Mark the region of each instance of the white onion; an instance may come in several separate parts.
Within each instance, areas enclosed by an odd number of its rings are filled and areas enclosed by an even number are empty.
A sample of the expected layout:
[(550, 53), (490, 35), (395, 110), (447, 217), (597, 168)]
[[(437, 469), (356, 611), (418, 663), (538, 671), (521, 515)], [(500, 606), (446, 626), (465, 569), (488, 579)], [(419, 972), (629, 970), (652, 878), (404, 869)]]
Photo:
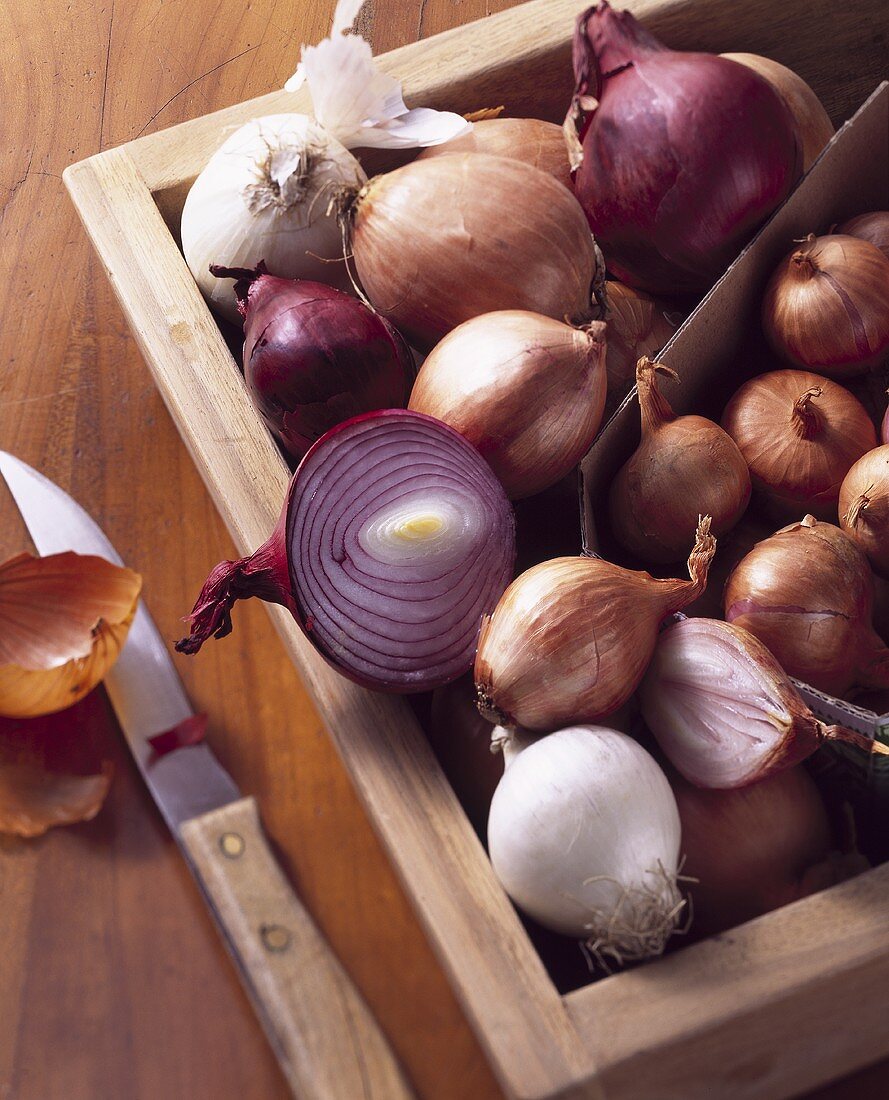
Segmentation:
[(560, 730), (529, 745), (510, 761), (493, 798), (488, 825), (489, 850), (495, 873), (509, 895), (522, 910), (550, 929), (585, 940), (590, 951), (602, 961), (624, 962), (661, 954), (684, 906), (676, 883), (681, 840), (678, 809), (668, 781), (652, 757), (633, 739), (605, 727), (577, 726)]
[(240, 322), (232, 280), (215, 278), (208, 270), (211, 263), (231, 268), (255, 268), (261, 260), (274, 275), (342, 284), (346, 276), (341, 233), (336, 214), (328, 205), (339, 189), (360, 187), (367, 178), (356, 158), (324, 129), (303, 114), (280, 114), (252, 120), (233, 133), (212, 157), (189, 191), (182, 213), (181, 238), (184, 256), (194, 277), (211, 306), (230, 321)]

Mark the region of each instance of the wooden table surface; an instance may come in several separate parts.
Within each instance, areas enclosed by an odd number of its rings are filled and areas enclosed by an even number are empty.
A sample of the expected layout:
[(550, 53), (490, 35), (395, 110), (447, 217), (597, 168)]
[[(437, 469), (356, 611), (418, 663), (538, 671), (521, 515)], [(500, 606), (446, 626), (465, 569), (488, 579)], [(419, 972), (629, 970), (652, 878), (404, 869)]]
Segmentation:
[[(328, 28), (334, 0), (51, 0), (46, 4), (0, 2), (0, 151), (0, 444), (40, 469), (75, 496), (100, 522), (127, 563), (144, 575), (144, 595), (164, 635), (174, 639), (209, 568), (234, 550), (157, 394), (60, 181), (65, 165), (137, 136), (280, 87), (295, 67), (300, 43), (317, 41)], [(117, 770), (108, 803), (94, 821), (28, 842), (0, 837), (0, 1100), (273, 1100), (288, 1093), (190, 875), (120, 743), (112, 719), (100, 709), (97, 738)], [(256, 796), (287, 873), (380, 1019), (421, 1097), (492, 1100), (501, 1094), (357, 802), (347, 778), (260, 604), (240, 606), (238, 629), (229, 639), (177, 664), (196, 708), (209, 711), (211, 743), (244, 791)], [(510, 6), (510, 0), (371, 0), (359, 23), (377, 53)], [(0, 492), (0, 559), (29, 546), (27, 534), (4, 488)], [(885, 1095), (886, 1072), (877, 1069), (828, 1090), (831, 1096)], [(72, 722), (70, 737), (87, 735)]]

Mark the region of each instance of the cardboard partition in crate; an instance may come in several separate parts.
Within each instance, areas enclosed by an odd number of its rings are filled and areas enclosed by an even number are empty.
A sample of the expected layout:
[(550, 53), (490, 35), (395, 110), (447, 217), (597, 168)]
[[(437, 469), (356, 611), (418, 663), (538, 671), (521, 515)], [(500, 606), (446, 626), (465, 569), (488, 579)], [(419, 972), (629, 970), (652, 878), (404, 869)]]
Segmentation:
[[(889, 208), (889, 85), (883, 83), (832, 140), (800, 185), (745, 249), (681, 327), (658, 358), (678, 373), (680, 385), (660, 384), (677, 414), (700, 413), (718, 421), (728, 399), (748, 377), (784, 365), (762, 344), (760, 312), (765, 285), (781, 259), (809, 232), (821, 233), (859, 213)], [(608, 489), (615, 474), (634, 451), (640, 439), (640, 417), (635, 388), (600, 434), (581, 465), (581, 501), (584, 543), (607, 557), (624, 556), (614, 545), (608, 522)], [(882, 801), (889, 812), (889, 763), (856, 747), (835, 743), (821, 749), (819, 765), (866, 812)], [(837, 700), (801, 683), (800, 690), (812, 710), (822, 719), (847, 726), (889, 744), (889, 717)]]
[[(889, 971), (889, 866), (650, 964), (561, 995), (491, 870), (489, 861), (405, 700), (373, 694), (343, 679), (320, 658), (287, 614), (274, 607), (269, 612), (320, 711), (380, 837), (507, 1095), (526, 1098), (612, 1097), (765, 1097), (797, 1093), (889, 1053), (889, 1031), (881, 1022)], [(252, 551), (274, 526), (287, 484), (288, 469), (248, 399), (241, 375), (177, 248), (178, 219), (188, 186), (229, 131), (254, 116), (309, 107), (305, 95), (276, 92), (111, 149), (69, 168), (64, 177), (156, 383), (241, 553)], [(836, 121), (848, 118), (883, 75), (889, 16), (884, 0), (800, 0), (777, 7), (769, 0), (627, 0), (627, 6), (674, 48), (758, 52), (790, 65), (812, 85)], [(385, 55), (382, 66), (403, 80), (407, 102), (464, 111), (503, 103), (508, 113), (562, 120), (570, 88), (570, 38), (580, 4), (572, 0), (539, 0)]]

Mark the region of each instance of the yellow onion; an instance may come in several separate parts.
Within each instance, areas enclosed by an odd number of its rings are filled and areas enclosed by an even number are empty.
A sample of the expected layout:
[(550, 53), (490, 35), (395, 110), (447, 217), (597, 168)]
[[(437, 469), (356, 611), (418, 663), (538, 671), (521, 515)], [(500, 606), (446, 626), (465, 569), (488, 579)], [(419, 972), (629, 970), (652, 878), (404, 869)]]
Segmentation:
[(606, 368), (608, 384), (607, 405), (609, 409), (616, 409), (635, 383), (636, 364), (641, 357), (655, 359), (673, 335), (676, 327), (665, 306), (657, 300), (644, 292), (631, 288), (616, 280), (607, 280), (606, 285), (607, 307), (606, 311), (607, 335)]
[(889, 577), (889, 445), (883, 445), (868, 452), (851, 467), (842, 484), (839, 495), (839, 516), (842, 529), (868, 558), (873, 569), (884, 577)]
[(547, 121), (531, 118), (490, 118), (473, 122), (472, 130), (466, 134), (440, 145), (428, 147), (420, 152), (417, 160), (458, 153), (480, 153), (516, 159), (548, 173), (572, 191), (573, 185), (565, 138), (562, 127)]
[(483, 619), (474, 671), (479, 710), (494, 724), (546, 731), (577, 722), (594, 722), (613, 713), (626, 702), (638, 686), (654, 650), (658, 628), (669, 615), (687, 606), (704, 590), (716, 543), (710, 532), (709, 516), (702, 518), (688, 563), (690, 580), (656, 579), (647, 573), (628, 570), (595, 557), (566, 557), (544, 562), (521, 574), (506, 590), (492, 615)]
[(601, 279), (600, 259), (582, 209), (573, 196), (551, 176), (520, 161), (477, 153), (468, 153), (417, 161), (368, 182), (351, 204), (351, 244), (357, 271), (370, 302), (418, 348), (428, 349), (459, 324), (481, 314), (504, 309), (522, 309), (581, 324), (591, 318), (594, 286)]
[(838, 527), (807, 516), (799, 523), (790, 525), (755, 546), (736, 567), (727, 581), (724, 595), (725, 619), (756, 636), (769, 650), (787, 674), (831, 695), (843, 696), (853, 688), (889, 687), (889, 651), (873, 628), (874, 581), (866, 557)]
[(100, 682), (118, 657), (135, 614), (141, 585), (141, 576), (97, 557), (67, 552), (40, 558), (23, 553), (0, 565), (0, 715), (22, 718), (48, 714), (74, 704)]
[(597, 321), (579, 329), (540, 314), (515, 310), (487, 313), (463, 323), (446, 336), (427, 357), (415, 381), (408, 408), (443, 420), (473, 444), (489, 463), (510, 497), (516, 500), (543, 491), (569, 473), (586, 453), (599, 427), (605, 400), (605, 325)]
[(791, 69), (769, 58), (747, 53), (727, 53), (720, 56), (747, 66), (768, 81), (784, 100), (796, 123), (803, 154), (803, 172), (807, 171), (834, 134), (834, 127), (825, 109), (811, 87)]
[(880, 364), (889, 354), (889, 261), (874, 244), (859, 238), (837, 234), (819, 237), (812, 234), (780, 263), (766, 288), (762, 314), (764, 331), (771, 344), (782, 357), (799, 366), (814, 369), (835, 379), (861, 373)]
[(786, 522), (806, 511), (829, 520), (835, 516), (841, 483), (853, 464), (878, 443), (874, 426), (864, 406), (842, 386), (822, 376), (807, 371), (781, 370), (759, 375), (743, 385), (730, 400), (722, 416), (722, 426), (737, 445), (748, 466), (753, 487)]
[(729, 531), (742, 516), (749, 502), (751, 486), (747, 465), (733, 440), (714, 422), (696, 415), (677, 417), (657, 386), (657, 373), (677, 380), (675, 371), (644, 358), (637, 365), (636, 380), (642, 423), (640, 446), (616, 475), (609, 494), (609, 512), (612, 531), (619, 544), (643, 561), (670, 562), (678, 560), (693, 537), (700, 514), (711, 515), (713, 533), (718, 536)]

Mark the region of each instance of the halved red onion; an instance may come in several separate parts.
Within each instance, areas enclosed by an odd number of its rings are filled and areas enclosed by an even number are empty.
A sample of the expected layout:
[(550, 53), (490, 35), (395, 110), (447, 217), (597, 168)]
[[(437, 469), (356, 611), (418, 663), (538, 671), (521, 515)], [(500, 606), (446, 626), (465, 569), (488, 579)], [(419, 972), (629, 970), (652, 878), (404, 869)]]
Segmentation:
[(254, 595), (287, 605), (320, 652), (342, 673), (369, 687), (392, 692), (420, 692), (452, 681), (471, 666), (482, 615), (493, 609), (511, 577), (515, 557), (514, 518), (503, 488), (478, 452), (455, 431), (432, 417), (396, 408), (355, 417), (329, 431), (309, 450), (291, 481), (283, 516), (270, 540), (249, 559), (216, 566), (194, 608), (192, 635), (176, 645), (184, 652), (196, 652), (211, 633), (220, 638), (231, 630), (229, 610), (236, 599)]

